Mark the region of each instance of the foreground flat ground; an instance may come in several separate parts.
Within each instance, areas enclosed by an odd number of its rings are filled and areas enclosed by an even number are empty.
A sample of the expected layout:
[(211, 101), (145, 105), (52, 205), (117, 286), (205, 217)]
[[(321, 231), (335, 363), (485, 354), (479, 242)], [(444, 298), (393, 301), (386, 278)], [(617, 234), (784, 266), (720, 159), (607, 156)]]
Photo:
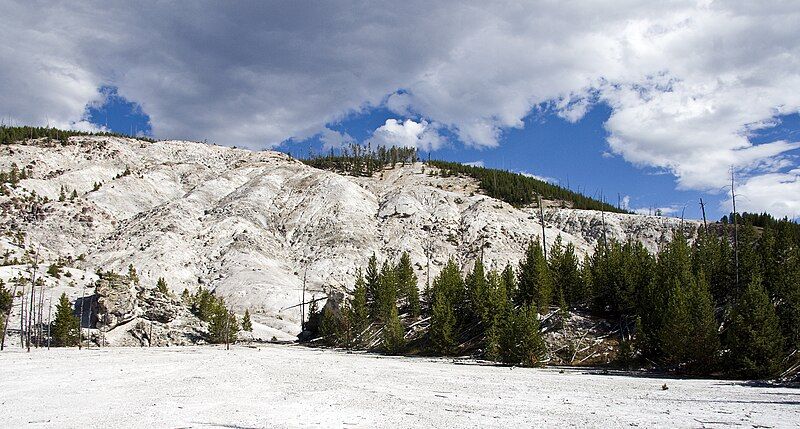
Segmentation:
[[(186, 428), (339, 427), (649, 427), (800, 427), (800, 389), (752, 386), (737, 382), (713, 380), (685, 380), (591, 374), (581, 370), (529, 369), (456, 364), (444, 359), (398, 358), (290, 346), (268, 345), (257, 348), (235, 347), (228, 351), (218, 347), (66, 349), (35, 350), (28, 354), (15, 347), (0, 354), (0, 427), (102, 427)], [(665, 382), (670, 389), (660, 389)]]

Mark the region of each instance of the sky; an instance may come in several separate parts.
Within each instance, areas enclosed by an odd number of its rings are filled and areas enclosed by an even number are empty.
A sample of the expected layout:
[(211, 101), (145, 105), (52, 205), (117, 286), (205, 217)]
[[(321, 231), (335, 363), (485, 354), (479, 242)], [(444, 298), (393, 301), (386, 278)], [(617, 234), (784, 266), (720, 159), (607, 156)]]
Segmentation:
[(437, 158), (528, 173), (642, 213), (660, 209), (665, 214), (699, 218), (699, 199), (704, 198), (711, 219), (730, 211), (730, 170), (737, 181), (737, 209), (793, 217), (800, 216), (800, 3), (794, 1), (644, 1), (434, 2), (410, 1), (405, 3), (345, 1), (317, 4), (298, 2), (155, 2), (145, 6), (121, 1), (52, 2), (0, 0), (0, 38), (0, 117), (5, 124), (36, 124), (88, 130), (110, 130), (168, 139), (188, 139), (253, 149), (274, 149), (297, 154), (325, 151), (350, 143), (412, 146)]

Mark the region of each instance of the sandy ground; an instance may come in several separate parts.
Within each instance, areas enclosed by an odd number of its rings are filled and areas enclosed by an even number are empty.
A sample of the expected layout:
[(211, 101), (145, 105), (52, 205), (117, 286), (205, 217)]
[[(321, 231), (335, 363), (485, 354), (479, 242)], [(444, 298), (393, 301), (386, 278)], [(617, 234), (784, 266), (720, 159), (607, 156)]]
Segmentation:
[[(239, 428), (286, 427), (723, 427), (800, 427), (800, 389), (754, 386), (738, 382), (711, 380), (685, 380), (593, 374), (583, 370), (530, 369), (454, 364), (449, 360), (387, 357), (289, 346), (269, 345), (257, 348), (235, 347), (228, 351), (218, 347), (69, 349), (35, 350), (28, 354), (15, 347), (0, 354), (0, 427), (96, 427), (190, 428), (218, 427)], [(669, 390), (660, 389), (665, 382)]]

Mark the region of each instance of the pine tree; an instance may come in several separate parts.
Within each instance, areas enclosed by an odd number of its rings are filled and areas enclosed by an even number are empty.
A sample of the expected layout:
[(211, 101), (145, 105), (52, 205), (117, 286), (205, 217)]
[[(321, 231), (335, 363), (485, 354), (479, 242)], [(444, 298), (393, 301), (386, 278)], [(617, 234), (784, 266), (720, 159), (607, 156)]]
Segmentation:
[(714, 313), (714, 305), (705, 276), (702, 272), (688, 290), (687, 302), (689, 318), (691, 326), (689, 336), (686, 340), (689, 370), (693, 372), (705, 374), (713, 371), (716, 367), (720, 344), (717, 324)]
[(383, 321), (387, 321), (391, 313), (393, 307), (396, 310), (398, 284), (395, 269), (386, 260), (382, 266), (379, 278), (379, 282), (378, 291), (376, 295), (376, 299), (378, 311), (378, 318)]
[(376, 254), (374, 252), (370, 258), (369, 257), (367, 268), (365, 273), (366, 291), (366, 295), (367, 303), (370, 309), (370, 315), (373, 319), (378, 318), (380, 314), (380, 310), (377, 298), (379, 286), (380, 286), (380, 274), (378, 270)]
[(61, 268), (57, 263), (52, 263), (48, 268), (47, 273), (51, 276), (55, 278), (60, 278), (60, 274)]
[(502, 362), (508, 365), (538, 366), (547, 349), (539, 333), (539, 323), (537, 313), (534, 306), (523, 306), (515, 310), (509, 309), (503, 317), (500, 325), (500, 358)]
[(161, 293), (169, 297), (170, 293), (170, 292), (166, 282), (164, 278), (160, 277), (157, 281), (156, 287)]
[(62, 185), (60, 189), (60, 191), (58, 199), (59, 202), (63, 202), (66, 200), (66, 196), (64, 186)]
[(526, 250), (524, 259), (520, 263), (518, 276), (518, 291), (516, 301), (519, 306), (537, 305), (541, 314), (543, 314), (547, 312), (551, 303), (553, 289), (552, 278), (540, 244), (538, 238), (530, 242)]
[(472, 272), (468, 273), (465, 280), (465, 284), (470, 313), (470, 318), (483, 322), (487, 320), (488, 312), (491, 311), (491, 306), (489, 293), (489, 289), (482, 262), (479, 260), (475, 262)]
[(209, 342), (218, 344), (225, 343), (232, 343), (236, 342), (239, 327), (237, 319), (233, 313), (229, 311), (225, 304), (224, 300), (218, 299), (214, 308), (209, 325)]
[[(486, 276), (486, 280), (488, 287), (488, 307), (481, 317), (481, 322), (484, 327), (485, 335), (484, 353), (486, 358), (493, 361), (500, 361), (500, 350), (501, 318), (507, 311), (510, 305), (508, 298), (506, 286), (503, 276), (493, 270)], [(513, 281), (513, 270), (509, 275), (511, 281)]]
[(78, 196), (77, 192), (74, 188), (70, 196), (70, 200), (75, 200)]
[(0, 278), (0, 316), (4, 316), (10, 312), (12, 306), (13, 300), (12, 294), (5, 285), (4, 281)]
[(682, 234), (678, 231), (673, 238), (659, 253), (651, 279), (645, 286), (639, 297), (638, 314), (641, 318), (644, 336), (647, 340), (646, 344), (638, 343), (645, 348), (640, 350), (644, 356), (656, 360), (664, 360), (670, 364), (680, 363), (686, 356), (685, 348), (679, 343), (684, 342), (692, 324), (688, 319), (688, 313), (686, 292), (695, 280), (691, 267), (690, 249)]
[(132, 264), (129, 264), (128, 271), (128, 276), (131, 282), (132, 282), (136, 285), (138, 285), (140, 281), (136, 270)]
[(80, 326), (80, 321), (73, 313), (73, 308), (65, 293), (62, 294), (56, 307), (55, 319), (52, 321), (51, 333), (54, 345), (65, 347), (77, 345)]
[(432, 312), (429, 333), (432, 351), (441, 355), (449, 355), (455, 352), (456, 342), (456, 328), (459, 321), (456, 315), (460, 313), (465, 314), (461, 310), (465, 309), (465, 287), (458, 268), (454, 260), (450, 259), (446, 265), (434, 280), (432, 287)]
[(398, 292), (406, 301), (408, 311), (412, 317), (417, 317), (420, 313), (420, 307), (418, 285), (418, 280), (411, 263), (410, 256), (407, 252), (403, 252), (395, 269), (398, 286)]
[(445, 291), (434, 289), (431, 322), (429, 332), (433, 352), (443, 356), (451, 355), (455, 350), (455, 341), (454, 336), (456, 321), (452, 306), (447, 298)]
[(392, 355), (400, 353), (405, 346), (404, 330), (401, 324), (396, 307), (391, 307), (387, 320), (384, 326), (383, 335), (383, 344), (385, 353)]
[(520, 339), (520, 350), (522, 358), (522, 365), (527, 366), (540, 366), (546, 351), (546, 347), (539, 331), (540, 326), (537, 314), (533, 307), (521, 308), (518, 318), (519, 327), (518, 332)]
[(562, 296), (568, 306), (574, 306), (580, 304), (582, 300), (583, 288), (578, 261), (573, 244), (569, 243), (566, 247), (562, 246), (562, 240), (559, 234), (551, 248), (549, 264), (557, 296)]
[(736, 377), (757, 378), (763, 378), (776, 375), (779, 371), (783, 348), (783, 339), (780, 331), (778, 318), (759, 277), (755, 277), (750, 282), (733, 310), (726, 336), (726, 340), (729, 350), (727, 358), (728, 372)]
[(192, 301), (192, 296), (188, 289), (184, 288), (183, 292), (181, 294), (181, 302), (187, 305), (191, 305)]
[(367, 288), (362, 273), (358, 269), (351, 304), (349, 305), (352, 336), (356, 344), (360, 341), (359, 335), (366, 329), (370, 322), (369, 317), (369, 309), (367, 303)]
[(319, 335), (323, 340), (325, 345), (332, 346), (337, 345), (341, 337), (343, 336), (341, 330), (342, 330), (340, 316), (329, 305), (325, 305), (321, 311), (321, 315), (319, 331)]
[(511, 299), (511, 298), (516, 296), (518, 292), (517, 289), (516, 275), (513, 268), (511, 264), (507, 264), (503, 270), (501, 274), (501, 280), (504, 287), (507, 298)]
[(667, 308), (666, 309), (663, 324), (659, 333), (661, 349), (663, 353), (663, 361), (669, 365), (677, 365), (687, 360), (687, 349), (688, 345), (686, 341), (690, 334), (691, 328), (688, 305), (684, 292), (684, 288), (680, 285), (673, 285), (673, 288), (669, 295)]
[(249, 309), (246, 309), (244, 314), (242, 318), (241, 327), (241, 331), (252, 332), (253, 330), (252, 322), (250, 316)]

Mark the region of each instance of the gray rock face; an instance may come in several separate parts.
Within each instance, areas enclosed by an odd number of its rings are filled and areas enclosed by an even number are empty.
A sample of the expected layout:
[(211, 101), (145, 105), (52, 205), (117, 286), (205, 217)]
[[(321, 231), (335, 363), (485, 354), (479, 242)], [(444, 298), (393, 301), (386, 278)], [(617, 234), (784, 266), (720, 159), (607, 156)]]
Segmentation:
[(138, 316), (136, 304), (136, 294), (134, 286), (128, 282), (126, 278), (120, 277), (113, 279), (101, 279), (96, 282), (97, 308), (95, 312), (98, 318), (97, 328), (101, 329), (110, 330), (120, 325), (126, 324)]
[(100, 333), (100, 340), (110, 345), (141, 346), (155, 346), (186, 345), (202, 343), (207, 335), (207, 325), (191, 313), (188, 308), (178, 300), (154, 288), (146, 288), (131, 281), (128, 277), (108, 275), (99, 279), (96, 283), (96, 312), (98, 320), (96, 326)]

